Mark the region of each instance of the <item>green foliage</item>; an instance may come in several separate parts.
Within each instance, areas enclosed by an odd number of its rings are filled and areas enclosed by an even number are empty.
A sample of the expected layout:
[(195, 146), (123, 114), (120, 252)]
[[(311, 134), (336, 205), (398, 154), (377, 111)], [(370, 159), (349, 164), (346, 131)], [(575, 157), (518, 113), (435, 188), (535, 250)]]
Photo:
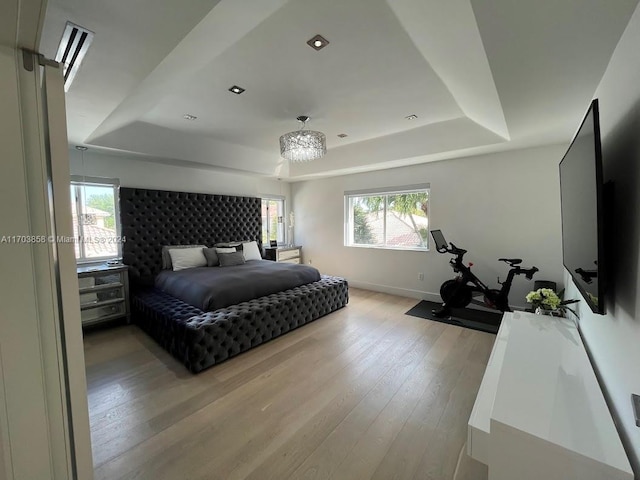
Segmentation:
[(427, 217), (427, 209), (428, 201), (426, 193), (408, 193), (410, 194), (388, 195), (388, 209), (394, 211), (402, 216), (417, 215)]
[(98, 195), (91, 195), (87, 200), (87, 206), (95, 208), (101, 210), (110, 214), (110, 216), (104, 218), (104, 224), (105, 228), (115, 229), (115, 211), (114, 200), (113, 195), (107, 194), (102, 194)]
[(422, 192), (418, 193), (411, 193), (380, 196), (365, 196), (360, 199), (366, 211), (379, 213), (384, 211), (386, 200), (386, 208), (402, 217), (408, 218), (412, 225), (414, 231), (417, 235), (420, 242), (420, 246), (427, 246), (428, 238), (428, 230), (423, 227), (418, 227), (413, 216), (419, 216), (428, 217), (428, 192)]
[(371, 243), (375, 241), (370, 226), (366, 224), (367, 215), (372, 214), (379, 215), (385, 213), (385, 207), (387, 212), (393, 212), (398, 216), (406, 219), (411, 223), (412, 227), (418, 238), (419, 244), (423, 247), (427, 245), (429, 233), (427, 228), (417, 225), (414, 217), (428, 217), (428, 192), (417, 192), (413, 193), (409, 193), (385, 195), (375, 195), (358, 197), (353, 204), (354, 212), (354, 241), (357, 243)]
[(354, 242), (357, 244), (371, 244), (375, 242), (375, 239), (372, 231), (367, 221), (367, 214), (361, 205), (354, 205)]
[(425, 244), (426, 244), (428, 240), (429, 236), (429, 232), (428, 228), (424, 227), (420, 227), (422, 228), (419, 228), (419, 234), (424, 245)]

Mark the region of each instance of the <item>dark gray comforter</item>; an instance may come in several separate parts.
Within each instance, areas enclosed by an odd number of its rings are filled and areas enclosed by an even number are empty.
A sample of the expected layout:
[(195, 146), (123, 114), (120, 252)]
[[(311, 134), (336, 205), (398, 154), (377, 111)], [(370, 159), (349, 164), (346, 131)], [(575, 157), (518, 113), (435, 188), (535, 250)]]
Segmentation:
[(176, 271), (165, 270), (159, 273), (155, 280), (155, 287), (171, 295), (204, 311), (211, 311), (313, 282), (319, 281), (321, 277), (317, 269), (304, 265), (281, 263), (263, 260), (251, 260), (242, 265), (226, 267), (208, 267), (192, 268)]

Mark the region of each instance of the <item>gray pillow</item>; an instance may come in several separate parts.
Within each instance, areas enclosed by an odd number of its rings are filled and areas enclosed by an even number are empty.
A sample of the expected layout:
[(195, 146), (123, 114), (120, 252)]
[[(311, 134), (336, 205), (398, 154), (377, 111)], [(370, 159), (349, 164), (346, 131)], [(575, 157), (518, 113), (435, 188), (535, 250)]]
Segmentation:
[(218, 256), (216, 252), (216, 248), (204, 248), (203, 251), (204, 255), (207, 260), (207, 266), (209, 267), (218, 266), (220, 263)]
[(169, 249), (174, 249), (193, 248), (197, 247), (206, 248), (206, 245), (170, 245), (166, 246), (162, 246), (161, 254), (162, 256), (162, 270), (172, 270), (173, 268), (171, 257), (169, 253)]
[(233, 253), (217, 253), (221, 267), (241, 265), (245, 263), (245, 260), (242, 252), (235, 252)]

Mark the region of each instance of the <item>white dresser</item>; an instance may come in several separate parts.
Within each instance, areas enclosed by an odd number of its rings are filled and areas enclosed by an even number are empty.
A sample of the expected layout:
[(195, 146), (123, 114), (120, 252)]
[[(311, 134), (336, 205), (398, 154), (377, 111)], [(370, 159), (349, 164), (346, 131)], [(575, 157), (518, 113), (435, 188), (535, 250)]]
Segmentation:
[(505, 313), (468, 425), (468, 455), (489, 466), (489, 480), (601, 480), (606, 479), (633, 480), (633, 473), (592, 368), (576, 326), (571, 320), (521, 312)]

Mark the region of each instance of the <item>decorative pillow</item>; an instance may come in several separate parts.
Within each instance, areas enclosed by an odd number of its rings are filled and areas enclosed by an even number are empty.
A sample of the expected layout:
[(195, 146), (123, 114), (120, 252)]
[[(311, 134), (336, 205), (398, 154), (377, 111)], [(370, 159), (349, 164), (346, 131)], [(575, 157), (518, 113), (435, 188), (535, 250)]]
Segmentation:
[(235, 241), (231, 242), (221, 242), (214, 244), (214, 247), (219, 248), (217, 247), (224, 248), (229, 248), (231, 247), (236, 248), (241, 247), (242, 243), (243, 242), (238, 241)]
[(242, 252), (224, 253), (219, 253), (218, 251), (218, 255), (221, 267), (241, 265), (245, 263), (245, 259)]
[(235, 247), (221, 248), (223, 247), (215, 247), (215, 250), (217, 254), (224, 253), (234, 253), (237, 251)]
[(163, 246), (161, 251), (162, 259), (162, 270), (172, 270), (172, 261), (168, 251), (171, 249), (176, 249), (193, 248), (197, 247), (202, 248), (206, 248), (206, 245), (170, 245), (166, 246)]
[(242, 250), (244, 257), (245, 261), (252, 260), (261, 260), (262, 256), (259, 249), (256, 241), (250, 241), (252, 242), (242, 243)]
[(203, 253), (207, 261), (207, 265), (208, 267), (217, 266), (219, 265), (219, 261), (218, 256), (216, 250), (216, 248), (203, 248)]
[(176, 271), (189, 268), (202, 267), (207, 266), (207, 260), (204, 255), (202, 247), (197, 247), (195, 248), (169, 249), (169, 254), (171, 258), (173, 270)]

